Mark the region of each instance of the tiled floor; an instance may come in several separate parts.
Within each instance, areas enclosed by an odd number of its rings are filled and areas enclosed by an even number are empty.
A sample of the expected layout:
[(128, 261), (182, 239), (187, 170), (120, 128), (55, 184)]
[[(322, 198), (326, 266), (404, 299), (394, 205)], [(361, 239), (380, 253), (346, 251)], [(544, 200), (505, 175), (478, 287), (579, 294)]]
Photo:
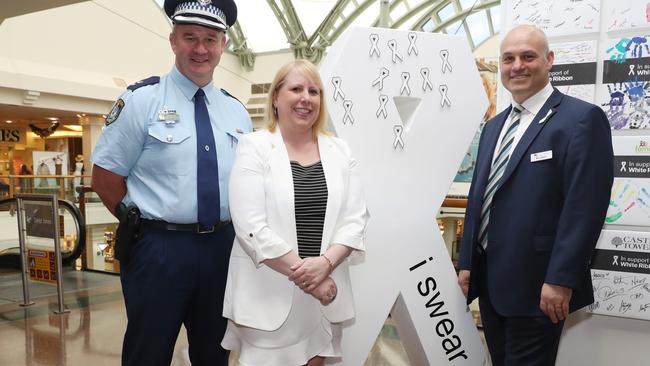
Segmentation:
[[(100, 366), (105, 365), (119, 365), (122, 336), (126, 325), (126, 318), (118, 276), (91, 272), (70, 271), (64, 272), (65, 303), (70, 312), (66, 314), (58, 315), (54, 313), (58, 306), (55, 286), (30, 282), (30, 295), (35, 304), (29, 307), (19, 307), (22, 300), (22, 287), (19, 274), (15, 271), (2, 270), (0, 274), (0, 366), (33, 366), (42, 365), (53, 366), (86, 365)], [(398, 366), (409, 365), (406, 355), (398, 338), (394, 327), (388, 320), (366, 363), (369, 366)], [(172, 365), (190, 365), (187, 355), (187, 340), (182, 331), (177, 342)], [(233, 360), (230, 365), (237, 365)]]

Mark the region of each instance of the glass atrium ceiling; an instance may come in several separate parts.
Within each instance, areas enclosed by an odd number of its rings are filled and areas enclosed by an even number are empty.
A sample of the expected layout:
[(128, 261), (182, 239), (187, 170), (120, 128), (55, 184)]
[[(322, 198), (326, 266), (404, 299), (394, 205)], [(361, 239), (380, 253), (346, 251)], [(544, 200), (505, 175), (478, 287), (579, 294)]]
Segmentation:
[[(386, 3), (386, 23), (388, 27), (399, 29), (465, 35), (471, 47), (475, 48), (500, 30), (500, 0), (236, 0), (238, 8), (238, 22), (229, 32), (230, 43), (228, 47), (240, 57), (245, 65), (247, 57), (252, 64), (255, 54), (286, 49), (293, 49), (296, 56), (318, 61), (328, 46), (349, 26), (381, 26), (380, 16), (382, 3)], [(156, 0), (161, 5), (165, 0)]]

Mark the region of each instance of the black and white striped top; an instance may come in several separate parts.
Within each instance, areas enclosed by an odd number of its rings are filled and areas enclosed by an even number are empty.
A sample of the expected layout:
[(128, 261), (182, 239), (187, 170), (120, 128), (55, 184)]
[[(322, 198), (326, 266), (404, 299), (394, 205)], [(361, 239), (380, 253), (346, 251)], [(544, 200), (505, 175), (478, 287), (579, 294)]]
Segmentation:
[(295, 161), (291, 161), (294, 189), (295, 211), (295, 216), (299, 254), (300, 258), (319, 256), (322, 238), (324, 221), (327, 203), (328, 194), (325, 176), (321, 162), (318, 162), (304, 167)]

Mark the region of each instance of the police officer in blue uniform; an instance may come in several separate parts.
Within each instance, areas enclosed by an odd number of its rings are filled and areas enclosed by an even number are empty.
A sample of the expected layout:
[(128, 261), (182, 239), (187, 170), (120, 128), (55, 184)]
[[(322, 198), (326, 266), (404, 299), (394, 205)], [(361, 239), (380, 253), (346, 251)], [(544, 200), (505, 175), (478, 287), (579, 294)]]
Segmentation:
[(185, 326), (189, 343), (189, 356), (193, 365), (227, 365), (227, 353), (219, 346), (227, 323), (222, 317), (222, 306), (229, 258), (234, 236), (228, 208), (228, 182), (238, 138), (253, 129), (247, 112), (240, 102), (213, 84), (212, 76), (226, 45), (226, 30), (236, 21), (237, 9), (233, 0), (165, 0), (164, 8), (174, 23), (169, 39), (175, 58), (175, 65), (169, 73), (161, 77), (151, 77), (133, 85), (119, 98), (106, 118), (106, 125), (93, 154), (93, 188), (110, 211), (119, 216), (118, 208), (126, 206), (139, 210), (137, 235), (128, 252), (128, 261), (121, 262), (121, 279), (128, 320), (122, 354), (122, 365), (170, 365), (180, 326)]

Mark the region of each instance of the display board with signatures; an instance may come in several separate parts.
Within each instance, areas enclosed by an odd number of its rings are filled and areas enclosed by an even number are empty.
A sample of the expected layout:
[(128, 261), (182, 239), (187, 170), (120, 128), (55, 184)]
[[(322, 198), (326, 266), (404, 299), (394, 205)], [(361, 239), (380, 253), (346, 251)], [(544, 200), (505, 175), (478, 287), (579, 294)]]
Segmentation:
[(593, 304), (589, 306), (589, 311), (598, 314), (618, 316), (650, 320), (650, 232), (643, 232), (604, 230), (600, 236), (592, 263), (591, 273), (595, 300)]

